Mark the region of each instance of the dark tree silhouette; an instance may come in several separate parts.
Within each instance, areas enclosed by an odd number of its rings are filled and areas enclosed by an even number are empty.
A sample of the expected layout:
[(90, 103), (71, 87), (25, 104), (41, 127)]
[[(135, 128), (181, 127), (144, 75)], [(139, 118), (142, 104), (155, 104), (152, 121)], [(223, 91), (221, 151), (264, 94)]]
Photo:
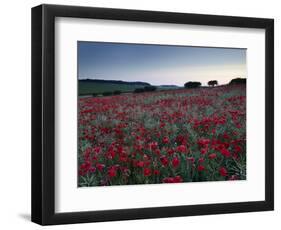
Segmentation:
[(114, 94), (111, 92), (103, 92), (102, 95), (105, 96), (110, 96)]
[(134, 93), (141, 93), (145, 92), (144, 88), (136, 88), (134, 91)]
[(232, 79), (229, 83), (230, 85), (235, 84), (246, 84), (246, 78), (234, 78), (236, 79)]
[(146, 86), (142, 88), (136, 88), (134, 91), (134, 93), (151, 92), (158, 90), (157, 89), (157, 87), (155, 86)]
[(116, 95), (120, 95), (122, 92), (120, 90), (116, 90), (112, 92), (114, 93), (112, 94)]
[(184, 84), (184, 87), (187, 88), (197, 88), (201, 86), (201, 83), (199, 82), (188, 82)]
[(218, 85), (218, 81), (216, 80), (212, 80), (208, 82), (208, 85), (214, 87), (216, 85)]
[(145, 86), (144, 89), (144, 91), (149, 92), (156, 91), (157, 87), (155, 86)]

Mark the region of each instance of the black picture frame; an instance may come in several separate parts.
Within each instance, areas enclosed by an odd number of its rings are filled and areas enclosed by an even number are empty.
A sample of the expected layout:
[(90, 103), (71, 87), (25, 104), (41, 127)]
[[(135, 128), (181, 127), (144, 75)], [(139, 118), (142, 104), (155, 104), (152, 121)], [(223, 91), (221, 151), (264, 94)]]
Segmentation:
[[(274, 210), (274, 205), (274, 20), (270, 19), (192, 14), (180, 13), (146, 11), (119, 9), (84, 7), (55, 5), (40, 5), (32, 8), (32, 210), (32, 221), (42, 225), (65, 224), (91, 222), (154, 218), (231, 213)], [(54, 29), (56, 17), (62, 17), (117, 20), (162, 23), (185, 24), (253, 28), (260, 28), (265, 29), (265, 93), (265, 120), (266, 124), (265, 131), (265, 201), (259, 201), (196, 205), (130, 209), (61, 213), (55, 213), (55, 108), (55, 62)]]

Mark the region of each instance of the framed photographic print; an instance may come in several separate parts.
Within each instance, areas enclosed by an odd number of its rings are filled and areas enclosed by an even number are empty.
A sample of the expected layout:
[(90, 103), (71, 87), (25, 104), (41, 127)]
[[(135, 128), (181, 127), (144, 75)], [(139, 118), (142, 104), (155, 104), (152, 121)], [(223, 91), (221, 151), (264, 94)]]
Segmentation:
[(40, 5), (32, 9), (32, 221), (44, 225), (185, 216), (273, 210), (274, 206), (274, 51), (274, 21), (270, 19), (207, 15), (70, 6)]

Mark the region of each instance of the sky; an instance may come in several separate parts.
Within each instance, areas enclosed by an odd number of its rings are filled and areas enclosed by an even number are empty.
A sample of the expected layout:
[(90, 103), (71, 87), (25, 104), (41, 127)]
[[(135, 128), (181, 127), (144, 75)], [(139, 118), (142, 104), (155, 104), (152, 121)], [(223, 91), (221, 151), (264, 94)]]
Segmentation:
[(232, 79), (238, 77), (247, 78), (246, 59), (246, 49), (228, 48), (195, 47), (189, 46), (159, 45), (138, 44), (120, 43), (96, 42), (90, 42), (78, 41), (78, 79), (97, 79), (112, 80), (135, 81), (140, 81), (147, 82), (153, 85), (175, 85), (182, 86), (189, 81), (199, 81), (205, 86), (209, 80), (217, 80), (219, 84), (226, 84)]

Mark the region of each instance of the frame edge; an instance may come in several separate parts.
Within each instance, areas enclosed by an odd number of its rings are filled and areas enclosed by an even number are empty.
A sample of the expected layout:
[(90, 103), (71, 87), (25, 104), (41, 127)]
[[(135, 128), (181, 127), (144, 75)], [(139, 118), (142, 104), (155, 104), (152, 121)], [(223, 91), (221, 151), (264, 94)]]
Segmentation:
[(266, 69), (265, 70), (265, 94), (266, 92), (265, 99), (265, 118), (266, 122), (265, 131), (265, 154), (268, 154), (265, 158), (265, 171), (266, 169), (265, 178), (265, 199), (270, 210), (274, 210), (274, 19), (268, 19), (267, 24), (265, 30), (265, 65)]
[(42, 51), (42, 42), (43, 36), (42, 31), (43, 13), (43, 9), (42, 5), (35, 7), (31, 9), (31, 55), (32, 53), (31, 62), (31, 80), (32, 78), (31, 87), (31, 100), (32, 104), (31, 119), (31, 137), (32, 141), (31, 146), (31, 178), (31, 221), (37, 223), (42, 224), (42, 190), (42, 123), (42, 64), (43, 66), (42, 59), (43, 54)]

